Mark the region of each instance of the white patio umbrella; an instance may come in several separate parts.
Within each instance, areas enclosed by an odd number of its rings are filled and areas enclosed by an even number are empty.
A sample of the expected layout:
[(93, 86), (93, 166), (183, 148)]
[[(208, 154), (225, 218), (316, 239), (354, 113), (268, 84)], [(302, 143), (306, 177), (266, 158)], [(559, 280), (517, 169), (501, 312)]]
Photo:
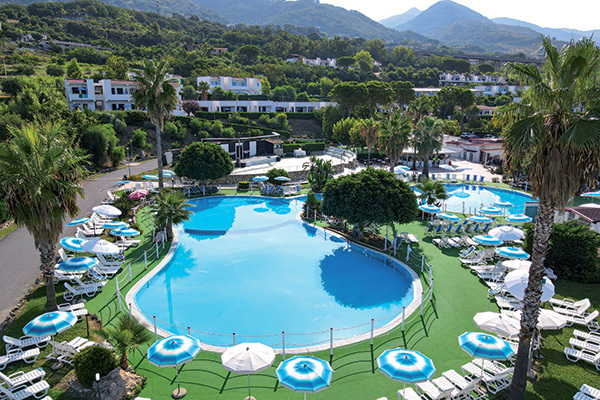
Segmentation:
[(473, 318), (474, 323), (481, 329), (504, 337), (516, 337), (519, 333), (520, 327), (520, 323), (517, 319), (494, 312), (481, 312), (476, 314)]
[(100, 215), (107, 216), (105, 217), (113, 218), (122, 214), (122, 213), (119, 209), (115, 207), (110, 205), (105, 204), (103, 205), (96, 206), (92, 208), (92, 211)]
[(248, 400), (255, 399), (251, 396), (250, 389), (250, 374), (262, 371), (271, 366), (275, 359), (275, 354), (272, 348), (260, 343), (242, 343), (229, 348), (221, 355), (222, 365), (227, 370), (235, 373), (248, 375)]
[(511, 259), (513, 260), (508, 260), (502, 261), (502, 266), (509, 270), (529, 270), (529, 269), (531, 265), (531, 261), (515, 259)]
[[(557, 330), (561, 329), (565, 327), (567, 323), (566, 317), (552, 310), (546, 309), (541, 309), (540, 314), (538, 318), (537, 328), (541, 330)], [(519, 310), (514, 312), (515, 318), (521, 319), (521, 311)]]
[[(529, 276), (529, 270), (515, 270), (507, 274), (505, 278), (504, 283), (506, 290), (519, 300), (523, 300), (525, 290), (528, 284)], [(554, 285), (548, 277), (544, 278), (543, 277), (541, 302), (543, 303), (550, 300), (555, 295), (555, 289)]]
[(521, 240), (526, 234), (520, 229), (509, 226), (501, 226), (491, 229), (488, 233), (488, 235), (498, 238), (504, 241), (512, 241)]
[(94, 239), (84, 242), (81, 246), (82, 250), (86, 252), (97, 254), (105, 255), (109, 255), (116, 254), (120, 252), (119, 248), (114, 244), (99, 238)]

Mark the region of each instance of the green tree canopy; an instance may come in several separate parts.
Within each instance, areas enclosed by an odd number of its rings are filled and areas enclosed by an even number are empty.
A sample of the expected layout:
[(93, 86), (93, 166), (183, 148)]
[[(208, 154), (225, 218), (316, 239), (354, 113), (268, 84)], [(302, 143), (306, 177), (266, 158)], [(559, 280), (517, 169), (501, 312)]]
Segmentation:
[(112, 55), (114, 56), (109, 57), (106, 64), (104, 68), (105, 78), (110, 79), (120, 80), (127, 79), (127, 75), (129, 71), (129, 63), (125, 58), (116, 56)]
[(351, 115), (353, 109), (365, 103), (368, 93), (366, 88), (363, 84), (356, 82), (343, 82), (336, 85), (329, 93), (330, 100), (337, 102), (340, 107), (347, 112), (347, 117)]
[(387, 83), (378, 81), (369, 81), (363, 84), (367, 92), (365, 104), (369, 111), (369, 118), (372, 117), (373, 113), (379, 106), (384, 108), (388, 106), (392, 103), (394, 96), (394, 92)]
[(414, 100), (415, 96), (414, 86), (411, 82), (405, 81), (395, 81), (390, 84), (395, 95), (395, 100), (400, 107), (405, 107), (403, 106), (410, 104)]
[(352, 137), (360, 135), (360, 130), (361, 120), (353, 118), (345, 118), (335, 123), (332, 129), (332, 140), (333, 140), (339, 143), (348, 145), (352, 143)]
[(118, 139), (112, 124), (104, 124), (100, 125), (95, 125), (89, 128), (84, 132), (81, 144), (83, 148), (87, 149), (92, 156), (94, 163), (99, 167), (105, 165), (110, 160), (113, 150), (118, 144)]
[(380, 169), (374, 169), (370, 167), (361, 172), (332, 179), (328, 181), (324, 188), (323, 193), (322, 211), (326, 215), (344, 219), (353, 224), (363, 226), (368, 223), (389, 224), (395, 223), (404, 224), (412, 222), (416, 218), (418, 211), (416, 197), (412, 189), (404, 182), (396, 178), (396, 174)]
[(216, 144), (208, 142), (196, 142), (189, 145), (182, 151), (180, 159), (174, 167), (174, 171), (177, 176), (184, 177), (189, 179), (203, 181), (205, 182), (219, 179), (231, 173), (234, 167), (229, 154), (220, 146)]
[(82, 79), (83, 75), (80, 67), (79, 64), (75, 58), (72, 58), (67, 65), (66, 70), (67, 78), (70, 79)]

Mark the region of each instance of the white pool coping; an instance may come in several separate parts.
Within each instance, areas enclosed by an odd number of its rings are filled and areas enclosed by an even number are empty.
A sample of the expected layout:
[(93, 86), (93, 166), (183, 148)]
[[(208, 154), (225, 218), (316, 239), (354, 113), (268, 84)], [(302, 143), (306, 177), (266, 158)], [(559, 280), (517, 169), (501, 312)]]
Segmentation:
[[(170, 262), (178, 246), (178, 231), (173, 227), (173, 240), (167, 254), (160, 263), (137, 282), (127, 293), (125, 297), (127, 304), (131, 305), (131, 313), (145, 327), (154, 333), (154, 326), (139, 309), (135, 299), (137, 292)], [(348, 244), (375, 253), (390, 261), (392, 269), (398, 265), (408, 272), (412, 279), (413, 301), (405, 309), (404, 313), (406, 320), (419, 309), (421, 296), (423, 289), (420, 279), (414, 270), (403, 262), (377, 250), (353, 242)], [(285, 354), (300, 354), (324, 351), (331, 348), (330, 343), (318, 345), (294, 348), (285, 348)], [(372, 339), (370, 331), (366, 333), (333, 342), (333, 348), (341, 347)], [(402, 311), (394, 319), (385, 325), (373, 330), (373, 338), (382, 335), (402, 324)], [(316, 229), (323, 231), (324, 235), (329, 234), (347, 242), (346, 238), (336, 233), (308, 223), (302, 219), (300, 211), (295, 218), (302, 223)], [(202, 350), (217, 353), (223, 353), (228, 347), (209, 345), (201, 342)], [(158, 336), (166, 337), (174, 334), (157, 327), (156, 332)], [(243, 197), (273, 199), (273, 197), (257, 196), (243, 196)], [(283, 354), (283, 348), (274, 349), (276, 354)], [(223, 196), (212, 196), (214, 197), (242, 197), (242, 196)], [(293, 199), (292, 196), (284, 199)]]

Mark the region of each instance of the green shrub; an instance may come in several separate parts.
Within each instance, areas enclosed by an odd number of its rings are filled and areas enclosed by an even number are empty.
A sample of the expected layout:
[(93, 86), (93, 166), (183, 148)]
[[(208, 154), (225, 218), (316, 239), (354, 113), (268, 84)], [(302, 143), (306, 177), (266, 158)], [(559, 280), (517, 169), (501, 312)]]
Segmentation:
[(241, 116), (241, 114), (239, 113), (233, 113), (228, 116), (227, 121), (233, 123), (246, 125), (249, 124), (249, 118)]
[(61, 66), (53, 64), (51, 64), (46, 67), (46, 74), (50, 76), (62, 77), (65, 73), (65, 69)]
[(117, 367), (117, 362), (114, 353), (108, 349), (103, 347), (94, 345), (87, 348), (75, 355), (73, 360), (75, 372), (78, 380), (86, 387), (92, 387), (95, 380), (95, 374), (98, 373), (101, 377), (106, 375)]
[(237, 186), (238, 190), (249, 190), (250, 186), (250, 182), (246, 181), (240, 181)]
[(0, 200), (0, 224), (4, 223), (8, 218), (8, 208), (6, 202)]
[(123, 219), (128, 219), (133, 216), (133, 209), (136, 204), (136, 200), (129, 199), (126, 194), (122, 194), (112, 205), (118, 209), (122, 212), (121, 217)]
[(307, 152), (318, 151), (324, 151), (326, 147), (325, 142), (304, 142), (302, 143), (295, 143), (283, 144), (283, 151), (286, 153), (292, 153), (296, 149), (301, 148)]
[(111, 165), (115, 168), (117, 168), (125, 157), (125, 148), (122, 146), (115, 146), (112, 150), (110, 156)]
[(151, 147), (147, 142), (147, 132), (141, 129), (136, 129), (133, 133), (133, 138), (132, 136), (131, 142), (134, 147), (142, 149), (147, 148), (151, 148)]
[(286, 170), (277, 168), (274, 168), (269, 170), (265, 175), (269, 178), (268, 182), (274, 185), (280, 185), (282, 182), (275, 180), (274, 178), (281, 176), (288, 177), (289, 179), (290, 175)]
[(142, 126), (147, 119), (147, 116), (145, 112), (140, 110), (133, 110), (131, 111), (126, 111), (125, 122), (130, 125), (141, 126)]
[[(597, 250), (600, 246), (600, 234), (592, 230), (587, 226), (575, 221), (571, 221), (566, 223), (553, 225), (548, 252), (544, 264), (545, 268), (552, 268), (558, 277), (579, 282), (594, 283), (600, 282), (600, 261)], [(526, 233), (524, 249), (531, 254), (532, 249), (534, 226), (532, 222), (524, 226)]]
[(304, 218), (308, 219), (313, 215), (315, 208), (319, 213), (320, 211), (320, 207), (321, 203), (317, 198), (316, 194), (314, 192), (310, 191), (307, 195), (307, 197), (305, 201), (303, 209), (304, 209)]
[(170, 122), (166, 122), (164, 126), (163, 132), (167, 138), (171, 139), (173, 141), (182, 141), (185, 137), (186, 133), (186, 129), (177, 125), (174, 123)]

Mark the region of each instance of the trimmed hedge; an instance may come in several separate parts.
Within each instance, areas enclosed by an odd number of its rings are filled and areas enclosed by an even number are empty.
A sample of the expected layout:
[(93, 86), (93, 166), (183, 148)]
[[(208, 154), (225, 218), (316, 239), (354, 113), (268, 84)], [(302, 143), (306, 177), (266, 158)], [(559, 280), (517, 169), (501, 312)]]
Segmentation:
[(326, 147), (325, 142), (303, 142), (305, 143), (297, 144), (291, 143), (287, 144), (283, 144), (283, 149), (284, 153), (293, 153), (294, 150), (301, 148), (305, 151), (309, 152), (316, 151), (324, 151)]
[(250, 182), (248, 181), (240, 181), (237, 186), (238, 190), (249, 190), (250, 188)]
[[(217, 119), (226, 120), (233, 112), (205, 112), (199, 111), (194, 114), (197, 118), (200, 118), (210, 120)], [(317, 117), (313, 111), (308, 113), (285, 113), (288, 119), (308, 120), (317, 119)], [(267, 113), (263, 112), (239, 112), (238, 114), (251, 120), (257, 120), (263, 115), (268, 115), (269, 117), (273, 117), (280, 113), (276, 112)], [(176, 118), (182, 118), (181, 116)]]

